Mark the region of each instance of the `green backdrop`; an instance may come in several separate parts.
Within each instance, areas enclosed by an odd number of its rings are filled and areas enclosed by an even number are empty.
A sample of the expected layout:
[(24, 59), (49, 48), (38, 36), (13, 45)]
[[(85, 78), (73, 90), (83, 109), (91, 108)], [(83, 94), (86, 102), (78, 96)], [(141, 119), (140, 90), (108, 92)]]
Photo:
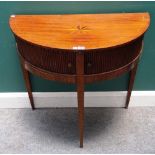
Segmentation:
[[(18, 56), (16, 52), (15, 41), (13, 36), (9, 28), (8, 22), (10, 14), (57, 14), (94, 13), (101, 13), (124, 12), (149, 12), (151, 16), (151, 24), (149, 30), (145, 36), (145, 41), (143, 54), (138, 69), (134, 87), (134, 90), (155, 90), (155, 28), (155, 2), (87, 2), (59, 2), (47, 2), (0, 2), (0, 92), (18, 92), (25, 91), (25, 87), (20, 66), (19, 63)], [(86, 85), (86, 91), (119, 91), (127, 89), (128, 75), (127, 74), (113, 80), (109, 80), (92, 84)], [(35, 76), (31, 76), (33, 91), (75, 91), (76, 89), (75, 85), (67, 84), (45, 80)]]

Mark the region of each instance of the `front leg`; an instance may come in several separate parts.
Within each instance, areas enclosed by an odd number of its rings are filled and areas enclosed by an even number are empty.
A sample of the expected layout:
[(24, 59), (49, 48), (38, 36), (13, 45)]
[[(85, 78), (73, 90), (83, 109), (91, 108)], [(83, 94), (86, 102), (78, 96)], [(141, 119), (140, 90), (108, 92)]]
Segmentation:
[(30, 101), (31, 107), (33, 111), (35, 109), (33, 97), (32, 93), (32, 89), (30, 80), (29, 73), (25, 68), (24, 66), (24, 62), (21, 61), (21, 67), (23, 72), (23, 76), (25, 81), (25, 85), (27, 90)]
[(76, 67), (77, 77), (76, 81), (77, 85), (77, 91), (78, 107), (79, 122), (79, 126), (80, 140), (80, 145), (81, 149), (83, 146), (83, 142), (84, 126), (84, 74), (83, 76), (84, 72), (84, 54), (79, 52), (78, 52), (76, 56)]

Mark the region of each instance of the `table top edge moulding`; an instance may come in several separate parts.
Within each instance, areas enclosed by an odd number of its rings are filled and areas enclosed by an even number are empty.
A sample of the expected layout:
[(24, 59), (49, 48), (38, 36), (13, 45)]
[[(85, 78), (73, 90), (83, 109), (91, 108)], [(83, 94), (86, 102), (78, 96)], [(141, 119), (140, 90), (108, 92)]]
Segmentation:
[[(11, 29), (15, 35), (24, 40), (30, 43), (34, 44), (48, 48), (63, 49), (67, 51), (79, 49), (85, 49), (85, 51), (89, 50), (109, 48), (120, 46), (124, 44), (128, 43), (136, 39), (144, 34), (148, 28), (150, 23), (150, 17), (148, 12), (144, 12), (142, 13), (123, 13), (101, 14), (76, 14), (54, 15), (12, 15), (9, 22)], [(94, 43), (90, 43), (90, 39), (92, 42)]]

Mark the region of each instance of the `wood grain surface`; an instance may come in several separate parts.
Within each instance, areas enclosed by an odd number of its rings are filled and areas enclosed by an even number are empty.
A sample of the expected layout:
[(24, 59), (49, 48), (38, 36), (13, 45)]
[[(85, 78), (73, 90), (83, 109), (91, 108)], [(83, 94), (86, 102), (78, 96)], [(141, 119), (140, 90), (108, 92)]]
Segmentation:
[(82, 14), (72, 15), (74, 14), (66, 15), (15, 15), (10, 17), (10, 26), (14, 34), (20, 38), (31, 43), (47, 47), (53, 48), (64, 49), (68, 49), (67, 52), (78, 47), (86, 49), (95, 49), (113, 47), (127, 43), (139, 37), (144, 34), (148, 27), (150, 22), (150, 17), (148, 13), (116, 13), (114, 14)]

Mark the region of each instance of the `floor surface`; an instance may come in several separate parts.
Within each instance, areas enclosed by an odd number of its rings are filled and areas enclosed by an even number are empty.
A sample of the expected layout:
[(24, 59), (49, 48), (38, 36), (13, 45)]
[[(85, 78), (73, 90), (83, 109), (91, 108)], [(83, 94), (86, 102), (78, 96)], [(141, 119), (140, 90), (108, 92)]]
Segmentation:
[(38, 109), (32, 112), (31, 109), (0, 109), (0, 153), (155, 153), (155, 108), (151, 107), (135, 108), (132, 107), (127, 110), (122, 108), (86, 108), (85, 113), (85, 128), (84, 147), (83, 149), (79, 148), (79, 142), (77, 120), (77, 109), (73, 108), (45, 109)]

